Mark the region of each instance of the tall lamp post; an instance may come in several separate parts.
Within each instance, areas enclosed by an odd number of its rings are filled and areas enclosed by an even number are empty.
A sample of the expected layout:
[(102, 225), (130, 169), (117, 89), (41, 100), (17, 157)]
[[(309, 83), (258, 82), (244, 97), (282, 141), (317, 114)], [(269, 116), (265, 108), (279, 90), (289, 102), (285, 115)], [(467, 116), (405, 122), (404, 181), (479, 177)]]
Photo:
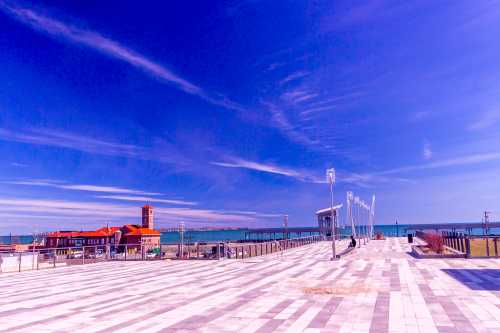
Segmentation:
[(180, 254), (179, 258), (182, 259), (184, 259), (184, 239), (185, 225), (183, 221), (181, 221), (179, 226), (180, 242)]
[(359, 206), (360, 198), (357, 196), (354, 197), (355, 209), (355, 213), (356, 223), (358, 230), (358, 247), (361, 247), (361, 228), (359, 216)]
[(374, 222), (375, 216), (374, 218), (375, 210), (375, 195), (373, 195), (372, 198), (372, 203), (370, 207), (370, 236), (373, 240), (374, 234)]
[(363, 200), (360, 200), (360, 208), (362, 208), (361, 213), (362, 223), (361, 225), (363, 232), (362, 231), (363, 237), (363, 245), (366, 245), (366, 219), (365, 204)]
[(353, 237), (356, 238), (357, 236), (354, 222), (353, 201), (353, 193), (350, 191), (348, 191), (347, 194), (347, 201), (348, 213), (351, 226), (351, 232)]
[(288, 215), (284, 215), (284, 233), (283, 237), (285, 240), (286, 248), (288, 248)]
[(327, 169), (326, 173), (327, 179), (330, 185), (331, 205), (331, 214), (330, 218), (332, 231), (332, 259), (330, 260), (335, 260), (337, 259), (336, 252), (336, 248), (335, 244), (336, 234), (334, 219), (334, 204), (333, 189), (333, 185), (335, 182), (335, 172), (334, 168), (329, 168), (331, 169)]

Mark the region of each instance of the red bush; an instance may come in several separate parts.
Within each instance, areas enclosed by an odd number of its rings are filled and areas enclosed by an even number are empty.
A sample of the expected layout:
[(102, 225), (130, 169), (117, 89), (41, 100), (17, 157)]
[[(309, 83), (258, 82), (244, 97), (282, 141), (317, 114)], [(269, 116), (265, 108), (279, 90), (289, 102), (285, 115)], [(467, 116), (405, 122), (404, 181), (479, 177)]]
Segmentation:
[(444, 240), (442, 236), (436, 233), (425, 233), (424, 235), (424, 239), (430, 249), (436, 253), (440, 254), (443, 253), (444, 249)]

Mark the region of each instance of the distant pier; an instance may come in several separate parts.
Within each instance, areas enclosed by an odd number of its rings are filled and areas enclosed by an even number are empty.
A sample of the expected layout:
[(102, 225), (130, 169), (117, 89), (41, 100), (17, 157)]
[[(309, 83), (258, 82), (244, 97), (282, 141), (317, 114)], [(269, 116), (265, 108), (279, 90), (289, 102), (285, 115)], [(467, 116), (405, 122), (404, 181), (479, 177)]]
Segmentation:
[(317, 227), (279, 227), (275, 228), (262, 228), (250, 229), (245, 232), (245, 240), (254, 240), (273, 239), (290, 238), (290, 235), (293, 234), (299, 237), (305, 236), (309, 236), (319, 234), (321, 228)]
[(487, 223), (479, 222), (473, 223), (452, 223), (430, 224), (412, 224), (404, 226), (404, 229), (408, 231), (427, 230), (436, 230), (434, 231), (445, 230), (451, 231), (464, 230), (468, 234), (472, 234), (472, 229), (485, 229), (500, 228), (500, 222), (491, 222)]

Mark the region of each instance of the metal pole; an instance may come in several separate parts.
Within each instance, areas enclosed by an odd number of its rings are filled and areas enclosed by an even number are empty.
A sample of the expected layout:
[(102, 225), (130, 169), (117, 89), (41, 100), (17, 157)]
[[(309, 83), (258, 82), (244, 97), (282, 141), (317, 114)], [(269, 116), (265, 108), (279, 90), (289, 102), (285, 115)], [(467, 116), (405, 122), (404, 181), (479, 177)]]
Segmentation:
[(356, 238), (356, 231), (354, 222), (353, 209), (352, 207), (353, 203), (353, 193), (350, 191), (348, 191), (346, 196), (347, 198), (347, 206), (348, 222), (351, 226), (351, 232), (353, 237)]
[(330, 218), (331, 226), (332, 232), (331, 230), (332, 238), (332, 259), (330, 260), (335, 260), (337, 259), (336, 250), (336, 246), (335, 241), (336, 237), (336, 233), (334, 221), (334, 203), (333, 188), (333, 184), (335, 181), (335, 170), (332, 168), (327, 170), (327, 174), (328, 180), (330, 184), (331, 210), (331, 214)]
[(356, 223), (358, 226), (358, 247), (361, 247), (361, 221), (359, 220), (359, 197), (356, 197), (358, 200), (355, 201), (356, 205)]
[(364, 239), (364, 245), (366, 245), (367, 239), (367, 219), (366, 208), (364, 204), (363, 207), (363, 220), (364, 222), (363, 227), (364, 233), (363, 231)]
[(179, 258), (182, 259), (184, 256), (184, 222), (180, 222), (180, 228), (179, 226), (180, 236), (181, 243), (180, 250), (180, 254)]
[(35, 262), (35, 232), (33, 235), (32, 252), (32, 270), (34, 270)]

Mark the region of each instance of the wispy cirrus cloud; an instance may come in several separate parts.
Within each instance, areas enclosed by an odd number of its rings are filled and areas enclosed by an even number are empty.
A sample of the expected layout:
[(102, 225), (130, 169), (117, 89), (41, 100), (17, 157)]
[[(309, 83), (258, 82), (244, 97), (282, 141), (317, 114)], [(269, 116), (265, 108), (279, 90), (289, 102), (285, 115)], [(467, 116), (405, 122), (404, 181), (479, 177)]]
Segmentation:
[(291, 169), (288, 169), (269, 164), (265, 164), (261, 163), (244, 160), (242, 159), (232, 158), (230, 162), (211, 162), (212, 165), (215, 165), (228, 168), (238, 168), (251, 170), (268, 173), (281, 175), (290, 177), (298, 179), (304, 179), (303, 175), (296, 171)]
[[(119, 225), (126, 223), (140, 223), (140, 207), (117, 204), (111, 204), (93, 201), (77, 201), (49, 199), (16, 198), (16, 199), (0, 197), (0, 217), (3, 217), (11, 223), (23, 224), (26, 229), (33, 229), (42, 218), (45, 222), (57, 219), (58, 223), (50, 225), (43, 223), (45, 230), (64, 229), (80, 229), (83, 225), (87, 228), (95, 228), (109, 222)], [(276, 215), (253, 212), (239, 212), (220, 210), (187, 208), (183, 207), (155, 207), (155, 218), (160, 226), (171, 226), (182, 220), (187, 222), (205, 225), (233, 223), (242, 226), (254, 225), (260, 221), (275, 218)]]
[(289, 82), (305, 77), (311, 73), (308, 71), (301, 70), (292, 73), (286, 76), (286, 77), (279, 81), (279, 84), (282, 85)]
[(422, 154), (424, 159), (427, 160), (428, 160), (432, 159), (433, 155), (433, 150), (432, 152), (431, 146), (429, 142), (425, 142), (423, 148)]
[(169, 84), (189, 94), (197, 96), (209, 103), (229, 109), (239, 111), (244, 111), (244, 108), (237, 103), (223, 96), (208, 93), (198, 86), (192, 83), (164, 66), (149, 59), (145, 56), (109, 38), (103, 36), (97, 32), (80, 28), (51, 17), (42, 14), (31, 8), (22, 8), (18, 6), (12, 5), (8, 2), (0, 2), (0, 9), (20, 22), (27, 25), (36, 30), (44, 33), (50, 36), (88, 47), (112, 58), (117, 59), (139, 69), (162, 82)]
[(326, 106), (321, 106), (317, 107), (307, 108), (299, 112), (301, 116), (306, 116), (311, 114), (318, 113), (326, 111), (330, 111), (336, 108), (336, 105), (324, 105)]
[(419, 165), (413, 165), (396, 168), (391, 169), (376, 173), (380, 175), (385, 175), (416, 171), (433, 169), (449, 167), (461, 166), (475, 164), (500, 160), (500, 152), (492, 152), (490, 153), (482, 153), (466, 155), (462, 156), (433, 162)]
[(214, 222), (223, 223), (254, 223), (258, 221), (257, 216), (253, 216), (246, 214), (239, 214), (229, 213), (223, 210), (198, 209), (180, 208), (166, 208), (163, 207), (155, 209), (156, 214), (161, 217), (162, 216), (178, 220), (184, 220), (188, 219), (199, 223), (205, 223), (209, 224)]
[[(74, 222), (96, 225), (103, 222), (115, 221), (122, 223), (128, 223), (140, 217), (140, 205), (147, 202), (172, 205), (172, 207), (159, 206), (155, 208), (155, 216), (161, 223), (166, 225), (183, 220), (194, 223), (210, 225), (214, 223), (239, 223), (245, 225), (280, 216), (276, 214), (218, 209), (188, 208), (182, 206), (194, 206), (199, 204), (195, 202), (175, 199), (165, 199), (158, 196), (163, 194), (118, 187), (89, 185), (81, 185), (69, 184), (61, 181), (47, 180), (27, 180), (23, 181), (6, 181), (2, 183), (19, 185), (52, 187), (67, 190), (74, 190), (97, 193), (109, 193), (105, 195), (100, 195), (89, 198), (85, 201), (61, 200), (57, 199), (7, 198), (0, 197), (0, 211), (4, 214), (8, 214), (11, 220), (19, 219), (28, 223), (34, 223), (37, 217), (44, 216), (51, 216), (57, 219), (65, 220), (70, 224)], [(109, 203), (105, 201), (96, 201), (95, 198), (115, 200), (122, 203)], [(31, 216), (34, 221), (29, 221)], [(146, 195), (157, 196), (152, 197)]]
[(0, 140), (17, 142), (58, 147), (72, 149), (89, 153), (105, 155), (118, 156), (138, 157), (141, 153), (141, 148), (134, 145), (123, 144), (96, 139), (88, 136), (83, 136), (68, 132), (39, 128), (26, 131), (15, 131), (3, 128), (0, 128)]
[(270, 64), (269, 64), (265, 70), (266, 71), (272, 71), (278, 68), (286, 65), (286, 63), (282, 62), (275, 62)]
[(430, 117), (431, 116), (431, 112), (429, 111), (416, 111), (418, 112), (411, 113), (409, 119), (409, 121), (413, 123), (417, 123), (422, 121)]
[(377, 172), (363, 173), (339, 172), (339, 182), (343, 182), (358, 185), (356, 186), (370, 188), (375, 184), (386, 183), (392, 183), (395, 181), (403, 183), (415, 183), (415, 180), (404, 176), (405, 177), (397, 176), (406, 173), (444, 168), (463, 166), (495, 161), (500, 160), (500, 153), (496, 152), (491, 153), (487, 153), (466, 155), (423, 164), (404, 166), (385, 170)]
[(299, 143), (314, 149), (319, 149), (319, 142), (312, 139), (293, 125), (292, 124), (285, 114), (282, 109), (271, 103), (264, 103), (271, 115), (271, 120), (274, 127), (278, 129), (287, 137), (292, 141)]
[(492, 111), (494, 110), (482, 113), (480, 117), (473, 122), (468, 126), (468, 129), (472, 131), (477, 131), (486, 129), (491, 127), (499, 123), (500, 123), (500, 110), (498, 110)]
[[(320, 177), (316, 174), (308, 170), (298, 170), (267, 163), (255, 162), (232, 157), (230, 162), (211, 162), (211, 164), (228, 168), (237, 168), (278, 175), (289, 177), (305, 183), (323, 184), (327, 183), (326, 177)], [(368, 174), (354, 173), (342, 170), (337, 170), (338, 177), (337, 178), (338, 182), (355, 185), (359, 187), (370, 188), (377, 184), (397, 181), (404, 182), (410, 182), (406, 178), (390, 177), (379, 174)]]
[(148, 203), (159, 203), (179, 205), (186, 205), (190, 206), (197, 205), (197, 203), (192, 201), (188, 201), (173, 199), (165, 199), (149, 197), (139, 196), (133, 196), (113, 195), (107, 195), (103, 196), (97, 196), (97, 198), (110, 199), (114, 200), (127, 201), (139, 202)]
[(27, 164), (15, 162), (11, 162), (13, 163), (10, 163), (10, 165), (15, 167), (24, 168), (28, 166)]
[(131, 189), (109, 186), (86, 185), (80, 184), (69, 184), (65, 182), (49, 180), (18, 180), (14, 181), (5, 181), (2, 183), (9, 184), (18, 185), (33, 186), (48, 187), (69, 190), (90, 192), (117, 193), (124, 194), (141, 195), (161, 195), (161, 193), (149, 192)]
[(151, 160), (176, 166), (187, 166), (192, 164), (192, 156), (188, 157), (185, 150), (176, 145), (161, 138), (153, 138), (154, 144), (150, 147), (146, 147), (138, 145), (119, 143), (113, 141), (81, 134), (64, 131), (52, 128), (32, 128), (25, 130), (0, 128), (0, 141), (7, 141), (69, 149), (92, 154), (110, 156), (116, 156), (146, 160)]
[(287, 103), (292, 105), (312, 99), (318, 96), (318, 94), (301, 89), (295, 89), (293, 90), (284, 92), (281, 96), (281, 99)]
[(359, 100), (365, 93), (361, 91), (348, 93), (342, 95), (332, 96), (326, 98), (318, 99), (317, 101), (311, 102), (304, 106), (299, 113), (303, 116), (313, 114), (321, 113), (325, 111), (330, 111), (342, 105)]

